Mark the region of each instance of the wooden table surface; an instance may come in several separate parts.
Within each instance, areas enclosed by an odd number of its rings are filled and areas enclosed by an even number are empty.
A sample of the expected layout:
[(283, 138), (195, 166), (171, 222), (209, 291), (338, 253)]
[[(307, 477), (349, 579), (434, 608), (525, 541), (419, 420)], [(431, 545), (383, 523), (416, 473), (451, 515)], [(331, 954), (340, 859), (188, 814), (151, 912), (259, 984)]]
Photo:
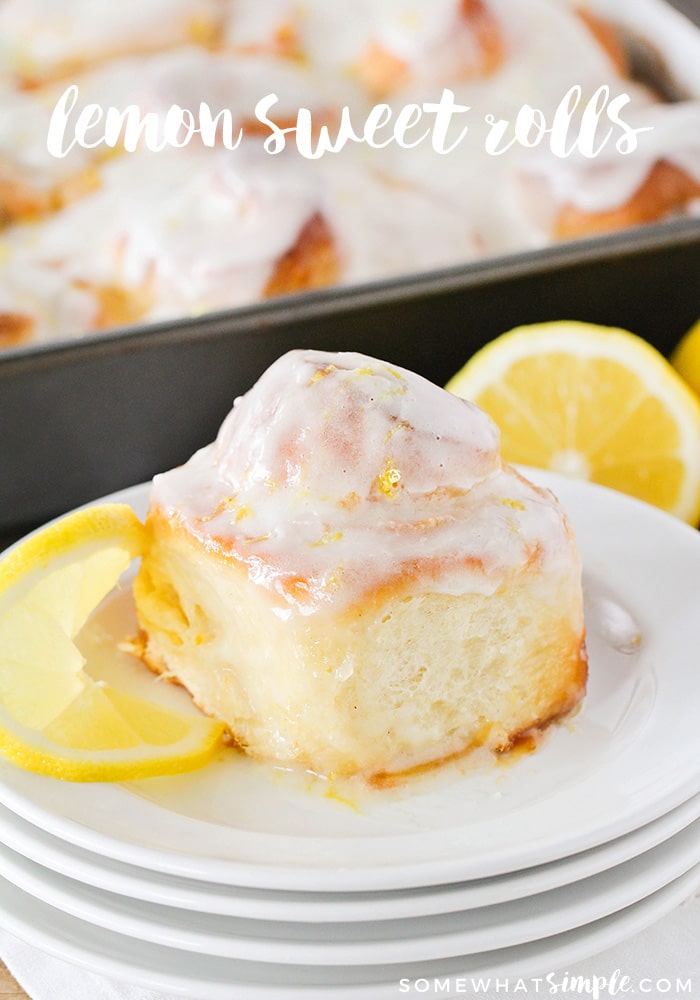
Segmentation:
[(7, 970), (4, 964), (0, 961), (0, 1000), (28, 1000), (27, 994), (22, 990)]

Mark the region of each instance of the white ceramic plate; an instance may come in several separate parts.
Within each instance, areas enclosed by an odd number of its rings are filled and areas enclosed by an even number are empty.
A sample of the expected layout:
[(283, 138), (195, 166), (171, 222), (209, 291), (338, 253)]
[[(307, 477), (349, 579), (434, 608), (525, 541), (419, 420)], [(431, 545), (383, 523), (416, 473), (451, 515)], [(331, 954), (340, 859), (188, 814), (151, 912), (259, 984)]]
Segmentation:
[(662, 843), (700, 817), (700, 796), (696, 796), (669, 813), (623, 837), (565, 859), (493, 878), (429, 887), (373, 893), (325, 893), (260, 890), (202, 882), (138, 868), (84, 850), (43, 831), (0, 805), (0, 843), (47, 868), (94, 887), (134, 899), (212, 915), (244, 917), (248, 920), (277, 920), (310, 923), (367, 921), (369, 911), (373, 921), (427, 916), (467, 910), (523, 898), (578, 881), (618, 865)]
[(477, 955), (429, 962), (413, 962), (412, 943), (406, 942), (404, 960), (400, 965), (382, 966), (355, 965), (338, 967), (299, 966), (237, 961), (168, 948), (110, 932), (56, 910), (0, 879), (0, 922), (10, 933), (64, 960), (121, 981), (195, 1000), (230, 1000), (235, 993), (236, 1000), (395, 1000), (399, 992), (399, 979), (430, 980), (447, 977), (533, 977), (571, 965), (639, 933), (688, 898), (700, 885), (700, 867), (695, 868), (669, 885), (624, 910), (583, 927), (539, 941)]
[(404, 962), (409, 945), (412, 962), (471, 955), (539, 940), (590, 923), (628, 906), (662, 888), (700, 863), (700, 820), (678, 834), (634, 859), (584, 880), (520, 900), (459, 912), (409, 919), (374, 921), (372, 904), (367, 904), (365, 922), (308, 924), (284, 922), (279, 920), (251, 921), (245, 918), (216, 916), (132, 900), (83, 884), (42, 867), (4, 847), (0, 847), (1, 875), (21, 889), (57, 909), (105, 929), (160, 945), (226, 958), (281, 964), (331, 966), (358, 964), (381, 965)]
[[(396, 794), (377, 792), (356, 798), (349, 806), (323, 787), (229, 753), (194, 775), (119, 785), (68, 785), (3, 764), (0, 768), (0, 801), (26, 819), (66, 840), (103, 855), (146, 868), (204, 880), (260, 888), (324, 891), (371, 891), (431, 885), (497, 875), (559, 859), (623, 835), (660, 816), (700, 791), (700, 691), (696, 683), (695, 651), (700, 647), (700, 617), (695, 613), (700, 568), (700, 535), (682, 523), (625, 496), (574, 480), (533, 472), (531, 477), (554, 488), (573, 520), (583, 557), (587, 592), (591, 672), (586, 703), (573, 722), (551, 729), (539, 751), (505, 766), (468, 761), (461, 770), (442, 770)], [(611, 601), (638, 623), (643, 641), (634, 657), (618, 653), (601, 611), (604, 601)], [(135, 667), (134, 683), (162, 699), (180, 695)], [(105, 608), (101, 627), (108, 631), (125, 611), (123, 598)], [(118, 496), (143, 512), (147, 490), (141, 486)]]

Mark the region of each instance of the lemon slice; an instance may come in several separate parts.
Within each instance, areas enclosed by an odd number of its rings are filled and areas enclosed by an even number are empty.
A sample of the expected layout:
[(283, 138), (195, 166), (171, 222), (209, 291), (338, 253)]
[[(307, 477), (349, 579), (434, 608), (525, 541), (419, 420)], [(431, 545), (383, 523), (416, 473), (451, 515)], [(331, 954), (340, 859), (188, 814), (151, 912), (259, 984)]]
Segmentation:
[(145, 530), (129, 506), (120, 504), (107, 504), (79, 510), (35, 533), (0, 560), (0, 752), (26, 769), (73, 781), (129, 780), (184, 771), (203, 765), (217, 749), (224, 729), (222, 724), (199, 715), (174, 712), (92, 679), (84, 670), (84, 659), (74, 641), (91, 613), (116, 585), (122, 573), (143, 550)]
[(700, 321), (699, 319), (682, 339), (673, 352), (670, 359), (673, 366), (692, 389), (700, 397)]
[(649, 502), (695, 525), (700, 517), (700, 402), (663, 356), (641, 338), (622, 330), (575, 322), (555, 322), (522, 327), (503, 335), (478, 352), (448, 384), (446, 388), (482, 407), (501, 428), (503, 459), (591, 480)]

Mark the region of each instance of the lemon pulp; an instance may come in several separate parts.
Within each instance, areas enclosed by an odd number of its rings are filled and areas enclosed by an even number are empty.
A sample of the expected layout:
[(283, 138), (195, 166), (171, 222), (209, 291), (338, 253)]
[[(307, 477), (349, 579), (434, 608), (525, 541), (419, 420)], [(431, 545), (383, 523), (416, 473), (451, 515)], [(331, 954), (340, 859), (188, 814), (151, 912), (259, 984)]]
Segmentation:
[(177, 713), (90, 678), (75, 640), (91, 613), (117, 584), (121, 575), (143, 550), (146, 531), (128, 505), (103, 504), (73, 513), (29, 537), (0, 560), (0, 752), (23, 768), (69, 780), (128, 780), (189, 770), (204, 765), (219, 748), (224, 725), (195, 713)]

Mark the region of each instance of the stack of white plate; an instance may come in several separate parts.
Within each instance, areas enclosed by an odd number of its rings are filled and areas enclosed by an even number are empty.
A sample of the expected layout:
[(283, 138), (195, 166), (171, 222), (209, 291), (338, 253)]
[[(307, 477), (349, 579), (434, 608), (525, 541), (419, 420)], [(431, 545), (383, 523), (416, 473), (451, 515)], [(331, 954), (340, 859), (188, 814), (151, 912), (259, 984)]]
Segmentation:
[[(573, 519), (584, 561), (590, 665), (589, 695), (577, 717), (549, 731), (538, 750), (499, 762), (474, 758), (391, 790), (368, 791), (272, 769), (229, 751), (199, 773), (119, 785), (62, 783), (0, 764), (0, 925), (49, 952), (112, 977), (202, 1000), (318, 998), (383, 1000), (439, 979), (441, 995), (448, 996), (450, 977), (535, 976), (564, 967), (634, 934), (679, 904), (700, 886), (700, 690), (698, 683), (700, 534), (643, 505), (595, 487), (539, 474), (538, 480), (553, 486)], [(99, 611), (95, 635), (124, 633), (130, 612), (127, 592)], [(135, 669), (129, 685), (168, 701), (186, 696)], [(142, 514), (145, 492), (138, 488), (122, 495)]]

